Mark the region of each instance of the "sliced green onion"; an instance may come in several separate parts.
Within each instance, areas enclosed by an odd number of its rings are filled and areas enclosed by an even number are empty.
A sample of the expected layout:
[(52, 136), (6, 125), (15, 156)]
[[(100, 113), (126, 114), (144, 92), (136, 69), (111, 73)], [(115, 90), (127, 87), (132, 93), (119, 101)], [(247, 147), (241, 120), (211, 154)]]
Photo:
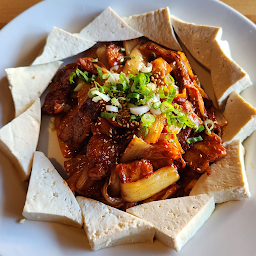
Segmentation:
[(152, 105), (152, 107), (156, 110), (160, 108), (161, 104), (161, 103), (159, 100), (158, 102), (154, 102)]
[(140, 129), (140, 130), (138, 134), (139, 138), (143, 130), (144, 131), (145, 129), (144, 137), (146, 137), (148, 133), (148, 127), (144, 126)]
[(117, 98), (112, 98), (111, 101), (112, 105), (119, 107), (120, 105), (120, 104)]
[(98, 62), (99, 61), (98, 58), (96, 58), (91, 61), (93, 62)]
[(197, 137), (192, 137), (187, 139), (186, 141), (189, 145), (190, 144), (200, 141), (203, 141), (203, 139), (200, 135)]
[(104, 80), (109, 78), (110, 76), (110, 74), (108, 73), (104, 73), (102, 76), (102, 77)]
[(177, 88), (173, 87), (171, 88), (171, 92), (170, 92), (168, 97), (167, 100), (168, 103), (172, 103), (172, 102), (175, 97), (176, 93), (176, 89)]
[(99, 77), (102, 83), (104, 81), (103, 77), (103, 73), (101, 69), (102, 68), (97, 68), (97, 70)]
[(120, 73), (119, 76), (119, 78), (124, 88), (125, 91), (128, 86), (128, 84), (129, 84), (127, 79), (123, 73)]
[(165, 76), (164, 80), (167, 85), (173, 85), (175, 82), (174, 78), (169, 74)]
[(174, 106), (173, 108), (172, 104), (169, 103), (165, 101), (163, 102), (162, 103), (160, 107), (160, 109), (162, 113), (166, 113), (174, 110)]
[(203, 125), (201, 126), (196, 127), (195, 132), (201, 132), (205, 129)]
[(169, 95), (168, 89), (166, 87), (162, 86), (161, 88), (160, 86), (159, 92), (158, 90), (159, 96), (161, 99), (166, 99)]
[(69, 78), (70, 84), (74, 84), (75, 82), (74, 81), (75, 76), (76, 78), (76, 73), (74, 72), (72, 72)]
[(140, 94), (138, 93), (129, 93), (126, 98), (128, 99), (131, 98), (139, 100), (140, 98)]
[(81, 70), (77, 68), (76, 71), (76, 73), (79, 78), (87, 83), (90, 83), (91, 82), (89, 77), (88, 76), (88, 72), (86, 71), (82, 72)]
[(149, 127), (155, 122), (155, 118), (152, 114), (146, 113), (141, 117), (141, 121), (143, 124), (143, 126)]
[(116, 116), (116, 114), (115, 113), (101, 112), (101, 117), (106, 118), (115, 118)]
[(213, 128), (214, 128), (214, 122), (212, 120), (208, 119), (207, 118), (204, 122), (204, 125), (206, 129), (209, 134), (211, 133)]
[(121, 47), (119, 51), (121, 52), (125, 52), (125, 48), (122, 47), (122, 49)]
[(138, 103), (139, 106), (140, 104), (143, 105), (147, 104), (148, 101), (151, 101), (149, 100), (155, 97), (155, 94), (153, 93), (151, 94), (149, 94), (146, 98), (144, 95), (144, 99), (141, 99)]

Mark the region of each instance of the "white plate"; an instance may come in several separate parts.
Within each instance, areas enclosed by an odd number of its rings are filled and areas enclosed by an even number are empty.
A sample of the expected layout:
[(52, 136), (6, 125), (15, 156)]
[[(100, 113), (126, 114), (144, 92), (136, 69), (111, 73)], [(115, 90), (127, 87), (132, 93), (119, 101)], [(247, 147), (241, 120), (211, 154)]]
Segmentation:
[[(218, 205), (212, 216), (190, 241), (182, 249), (178, 254), (157, 241), (152, 244), (138, 244), (123, 246), (119, 246), (95, 252), (90, 251), (84, 230), (74, 228), (59, 224), (27, 221), (23, 224), (18, 223), (22, 217), (21, 213), (24, 205), (27, 183), (21, 183), (18, 175), (11, 164), (4, 155), (0, 153), (0, 256), (17, 255), (52, 255), (56, 256), (61, 255), (112, 255), (146, 255), (215, 256), (240, 255), (256, 256), (256, 245), (255, 241), (256, 233), (256, 171), (255, 149), (256, 133), (244, 142), (246, 149), (246, 167), (252, 198), (237, 202), (230, 202)], [(162, 7), (169, 6), (172, 14), (186, 21), (223, 27), (223, 39), (229, 41), (233, 58), (249, 73), (254, 84), (256, 80), (256, 53), (255, 49), (256, 41), (256, 28), (254, 24), (232, 9), (217, 1), (203, 0), (178, 0), (140, 1), (136, 0), (122, 1), (109, 1), (99, 0), (95, 1), (73, 0), (59, 0), (51, 1), (47, 0), (40, 3), (20, 15), (0, 31), (0, 128), (14, 117), (14, 111), (6, 77), (4, 72), (5, 68), (28, 65), (32, 62), (43, 45), (44, 41), (52, 26), (56, 26), (71, 32), (77, 32), (109, 5), (118, 13), (121, 17), (153, 10)], [(253, 86), (242, 93), (243, 97), (255, 106), (256, 87)], [(205, 74), (204, 70), (195, 66), (192, 61), (193, 68)]]

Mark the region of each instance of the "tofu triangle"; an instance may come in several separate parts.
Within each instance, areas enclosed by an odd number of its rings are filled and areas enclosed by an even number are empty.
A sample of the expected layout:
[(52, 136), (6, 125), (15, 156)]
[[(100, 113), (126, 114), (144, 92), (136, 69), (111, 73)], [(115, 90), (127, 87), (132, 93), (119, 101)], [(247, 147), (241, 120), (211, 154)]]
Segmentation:
[(212, 50), (211, 61), (211, 75), (213, 87), (219, 107), (223, 108), (229, 95), (235, 90), (238, 94), (243, 90), (252, 85), (248, 74), (234, 61), (230, 57), (226, 55), (225, 51), (220, 43), (220, 40), (215, 40)]
[(211, 215), (214, 210), (215, 206), (213, 197), (208, 195), (200, 195), (198, 196), (191, 196), (155, 201), (129, 208), (126, 211), (148, 222), (154, 227), (156, 232), (155, 237), (164, 244), (178, 251), (179, 251), (186, 242), (191, 238), (192, 238), (197, 231)]
[(223, 114), (227, 122), (227, 125), (223, 127), (222, 136), (222, 140), (225, 144), (230, 144), (233, 140), (240, 139), (242, 142), (256, 130), (256, 109), (254, 108), (247, 102), (235, 91), (229, 95), (225, 109)]
[(120, 210), (104, 204), (98, 201), (92, 199), (79, 196), (77, 200), (81, 208), (84, 222), (84, 227), (90, 246), (92, 250), (96, 250), (104, 248), (121, 244), (141, 242), (153, 242), (154, 234), (155, 232), (152, 226), (144, 221), (138, 218)]
[(213, 45), (215, 38), (220, 38), (222, 33), (221, 28), (217, 27), (203, 25), (199, 25), (192, 23), (188, 23), (177, 18), (171, 15), (171, 20), (174, 30), (181, 41), (194, 58), (209, 70), (211, 66), (211, 53)]
[(61, 223), (77, 227), (82, 227), (82, 217), (80, 208), (77, 202), (75, 197), (65, 181), (64, 181), (60, 175), (51, 163), (49, 159), (41, 152), (36, 151), (34, 157), (33, 166), (31, 176), (27, 193), (25, 205), (22, 213), (24, 217), (30, 220), (37, 220), (58, 222)]
[(68, 32), (56, 27), (53, 27), (47, 38), (42, 54), (36, 58), (32, 64), (32, 65), (36, 65), (41, 64), (52, 62), (59, 60), (63, 60), (64, 59), (78, 54), (92, 47), (96, 42), (89, 41), (74, 35)]
[(30, 174), (33, 160), (34, 153), (36, 149), (38, 141), (40, 129), (41, 115), (41, 110), (40, 99), (38, 98), (33, 105), (29, 108), (23, 113), (17, 117), (0, 129), (0, 147), (1, 151), (5, 154), (14, 165), (19, 173), (23, 181), (28, 179)]
[(79, 34), (79, 36), (88, 40), (93, 40), (98, 42), (107, 41), (119, 41), (128, 40), (136, 38), (143, 36), (143, 35), (132, 28), (128, 25), (109, 7), (108, 7), (88, 25), (84, 28), (83, 28)]
[(32, 66), (12, 68), (5, 69), (9, 83), (9, 87), (11, 92), (14, 104), (15, 110), (15, 116), (17, 117), (27, 109), (35, 102), (38, 97), (40, 97), (47, 87), (60, 66), (63, 62), (57, 61), (51, 63)]
[(208, 194), (214, 196), (215, 203), (221, 203), (232, 200), (239, 200), (250, 197), (250, 193), (244, 166), (244, 149), (242, 145), (240, 140), (235, 140), (227, 146), (226, 149), (227, 155), (223, 158), (210, 166), (211, 170), (210, 176), (205, 173), (199, 178), (195, 185), (191, 190), (190, 195), (193, 196), (201, 194)]
[(160, 9), (151, 12), (138, 15), (130, 16), (123, 19), (127, 24), (151, 40), (173, 50), (182, 50), (176, 38), (171, 24), (170, 17), (169, 8), (168, 7)]

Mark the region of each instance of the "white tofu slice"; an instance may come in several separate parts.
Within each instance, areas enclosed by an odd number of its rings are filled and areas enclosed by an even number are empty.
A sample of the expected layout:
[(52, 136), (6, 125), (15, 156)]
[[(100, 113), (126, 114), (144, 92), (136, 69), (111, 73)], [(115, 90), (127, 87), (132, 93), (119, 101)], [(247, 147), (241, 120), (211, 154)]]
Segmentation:
[(36, 65), (41, 64), (52, 62), (59, 60), (63, 60), (64, 59), (78, 54), (92, 47), (96, 42), (89, 41), (81, 38), (63, 30), (56, 27), (53, 27), (47, 38), (42, 54), (36, 58), (32, 64), (32, 65)]
[(27, 109), (35, 102), (38, 97), (40, 97), (45, 90), (47, 88), (53, 77), (62, 63), (61, 61), (57, 61), (51, 63), (33, 66), (22, 67), (12, 68), (5, 69), (9, 83), (9, 87), (11, 92), (14, 104), (15, 110), (15, 116), (17, 117)]
[(108, 7), (88, 25), (84, 28), (83, 28), (79, 34), (80, 37), (89, 40), (98, 41), (96, 42), (107, 41), (119, 41), (128, 40), (136, 38), (143, 36), (143, 35), (132, 28), (125, 23), (110, 7)]
[(154, 229), (151, 225), (144, 221), (127, 213), (99, 202), (92, 199), (87, 198), (79, 196), (77, 200), (81, 208), (84, 222), (84, 227), (90, 246), (92, 250), (96, 250), (117, 245), (129, 243), (148, 242), (152, 244), (155, 232)]
[(215, 43), (212, 49), (211, 64), (211, 75), (213, 87), (216, 97), (218, 104), (222, 109), (225, 104), (227, 99), (231, 92), (235, 91), (239, 93), (243, 90), (252, 85), (249, 75), (236, 63), (229, 57), (225, 53), (225, 49), (223, 49), (223, 43), (222, 45), (218, 39)]
[(66, 182), (60, 175), (51, 163), (50, 161), (42, 152), (36, 151), (34, 155), (33, 167), (30, 180), (24, 208), (22, 213), (25, 218), (31, 220), (36, 220), (57, 222), (81, 228), (83, 223), (81, 211), (77, 201), (74, 195), (68, 186)]
[(226, 147), (227, 155), (223, 158), (210, 166), (211, 172), (210, 176), (205, 173), (201, 176), (192, 189), (190, 193), (191, 196), (202, 194), (208, 194), (214, 196), (215, 203), (221, 203), (232, 200), (239, 200), (250, 197), (250, 193), (244, 166), (244, 148), (242, 145), (240, 140), (235, 140)]
[(214, 210), (215, 206), (213, 197), (208, 195), (201, 195), (197, 196), (190, 196), (157, 201), (139, 205), (128, 209), (126, 211), (150, 223), (156, 229), (156, 239), (157, 239), (164, 244), (178, 251), (180, 251), (184, 244), (191, 238), (192, 238), (197, 231), (211, 215)]
[(194, 58), (209, 70), (211, 66), (211, 53), (215, 38), (221, 38), (222, 33), (222, 29), (220, 27), (216, 27), (204, 25), (199, 25), (192, 23), (188, 23), (181, 20), (171, 15), (171, 22), (177, 35), (181, 41)]
[(165, 8), (159, 9), (151, 12), (138, 15), (130, 16), (123, 19), (127, 24), (136, 30), (141, 33), (146, 37), (155, 42), (160, 44), (173, 50), (182, 50), (182, 49), (178, 42), (176, 38), (171, 24), (169, 8), (167, 7)]
[(252, 132), (256, 130), (256, 109), (254, 108), (247, 102), (235, 91), (230, 94), (223, 114), (228, 123), (227, 126), (223, 127), (222, 136), (222, 140), (224, 143), (224, 145), (231, 143), (234, 139), (240, 139), (242, 143), (247, 138), (252, 134)]
[(36, 149), (38, 141), (40, 129), (41, 115), (41, 108), (40, 99), (38, 98), (32, 106), (19, 116), (17, 117), (0, 129), (0, 147), (1, 151), (5, 154), (14, 165), (18, 171), (23, 181), (28, 179), (30, 174), (33, 160), (34, 153)]

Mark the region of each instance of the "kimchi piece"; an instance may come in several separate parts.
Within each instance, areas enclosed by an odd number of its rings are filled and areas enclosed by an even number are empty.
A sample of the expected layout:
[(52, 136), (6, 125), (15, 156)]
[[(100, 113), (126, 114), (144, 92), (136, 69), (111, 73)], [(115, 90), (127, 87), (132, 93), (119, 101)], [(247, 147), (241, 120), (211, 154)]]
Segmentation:
[(88, 57), (80, 58), (74, 63), (69, 64), (59, 70), (50, 85), (50, 89), (43, 106), (43, 113), (55, 117), (56, 131), (63, 156), (67, 159), (64, 164), (67, 173), (69, 177), (67, 181), (72, 191), (76, 194), (92, 198), (124, 210), (132, 206), (146, 202), (181, 196), (187, 196), (198, 178), (205, 172), (210, 174), (210, 165), (218, 159), (226, 155), (220, 136), (222, 128), (225, 123), (202, 88), (187, 59), (183, 52), (167, 49), (144, 38), (129, 41), (105, 43), (96, 48), (92, 48), (86, 55), (92, 54)]

